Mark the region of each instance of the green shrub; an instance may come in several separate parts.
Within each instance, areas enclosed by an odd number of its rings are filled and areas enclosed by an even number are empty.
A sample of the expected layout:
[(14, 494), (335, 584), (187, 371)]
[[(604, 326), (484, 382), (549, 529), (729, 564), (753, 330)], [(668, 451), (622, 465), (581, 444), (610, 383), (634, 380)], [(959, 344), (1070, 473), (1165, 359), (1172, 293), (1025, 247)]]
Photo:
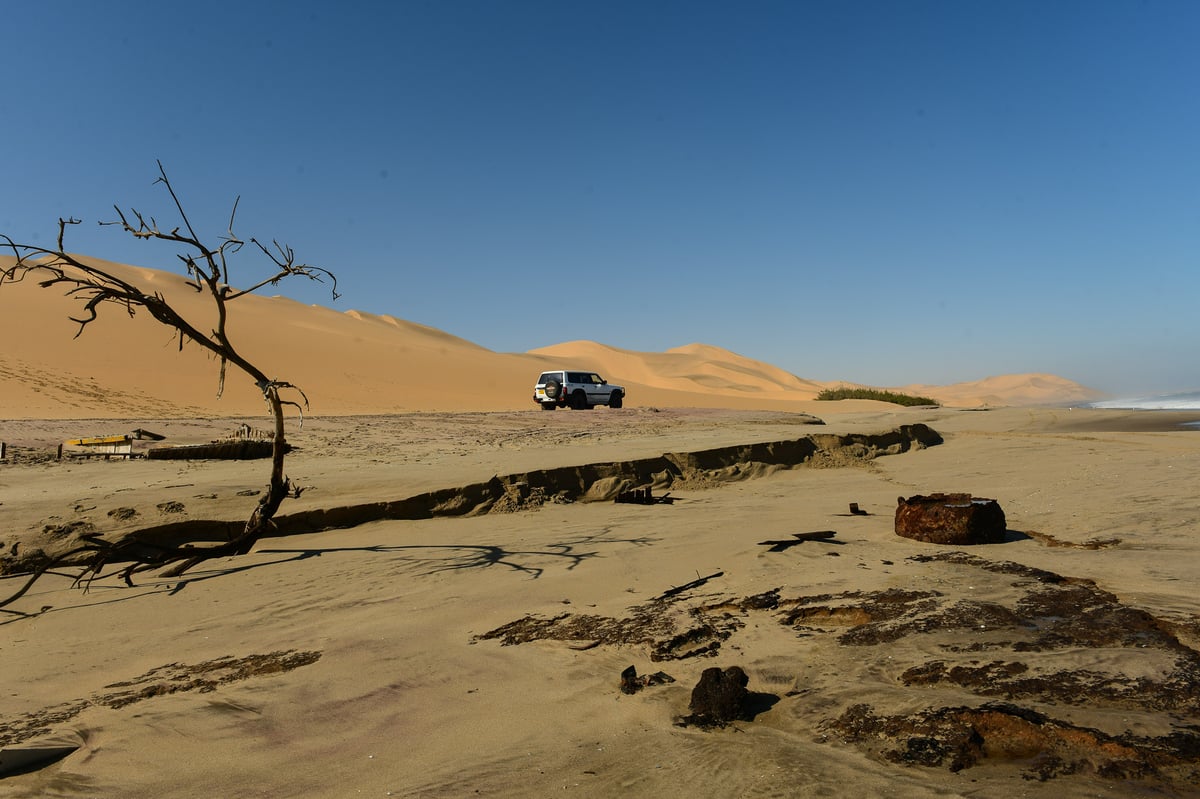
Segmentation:
[(905, 406), (921, 406), (928, 405), (937, 406), (941, 404), (931, 398), (903, 394), (894, 392), (865, 388), (840, 387), (833, 389), (823, 389), (815, 399), (831, 401), (846, 399), (863, 399), (883, 401)]

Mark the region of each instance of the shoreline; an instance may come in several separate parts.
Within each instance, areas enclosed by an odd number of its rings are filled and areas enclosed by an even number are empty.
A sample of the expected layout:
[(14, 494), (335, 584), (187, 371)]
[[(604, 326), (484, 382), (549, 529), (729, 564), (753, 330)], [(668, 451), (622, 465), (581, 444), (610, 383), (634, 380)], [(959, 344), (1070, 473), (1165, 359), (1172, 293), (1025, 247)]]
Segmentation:
[(1074, 407), (1069, 409), (1074, 414), (1082, 416), (1099, 412), (1104, 416), (1066, 420), (1062, 427), (1080, 432), (1166, 432), (1196, 430), (1196, 425), (1200, 423), (1200, 410), (1135, 409), (1082, 408)]

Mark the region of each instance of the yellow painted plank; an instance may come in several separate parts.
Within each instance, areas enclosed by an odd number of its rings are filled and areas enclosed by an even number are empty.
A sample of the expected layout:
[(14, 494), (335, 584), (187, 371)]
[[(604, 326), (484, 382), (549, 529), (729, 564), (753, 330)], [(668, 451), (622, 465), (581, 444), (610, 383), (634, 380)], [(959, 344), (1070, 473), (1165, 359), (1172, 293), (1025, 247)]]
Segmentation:
[(117, 444), (129, 441), (128, 435), (115, 435), (113, 436), (84, 438), (72, 439), (65, 441), (65, 444), (73, 446), (91, 446), (107, 444)]

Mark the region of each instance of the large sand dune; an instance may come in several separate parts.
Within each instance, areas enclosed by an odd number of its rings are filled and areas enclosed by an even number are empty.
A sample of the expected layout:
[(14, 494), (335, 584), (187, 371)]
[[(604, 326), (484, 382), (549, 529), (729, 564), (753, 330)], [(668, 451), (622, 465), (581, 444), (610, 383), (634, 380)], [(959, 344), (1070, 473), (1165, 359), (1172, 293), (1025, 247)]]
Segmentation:
[[(313, 413), (331, 415), (438, 411), (531, 409), (532, 384), (541, 370), (562, 365), (591, 369), (628, 388), (630, 406), (715, 407), (804, 411), (820, 390), (836, 383), (812, 381), (711, 345), (693, 344), (658, 353), (623, 350), (588, 341), (561, 343), (520, 354), (497, 353), (443, 331), (393, 317), (304, 305), (282, 297), (247, 295), (232, 305), (230, 335), (236, 346), (275, 377), (300, 386), (311, 400)], [(61, 288), (42, 289), (31, 279), (0, 287), (0, 335), (6, 343), (0, 354), (0, 418), (26, 418), (239, 416), (263, 411), (256, 389), (242, 375), (231, 373), (221, 400), (217, 400), (218, 364), (205, 352), (191, 343), (180, 351), (171, 334), (143, 311), (130, 318), (120, 306), (110, 306), (77, 338), (78, 326), (69, 317), (81, 315), (81, 303), (63, 296)], [(906, 387), (951, 405), (1057, 404), (1094, 398), (1098, 393), (1065, 379), (1047, 375), (1011, 375), (952, 386)], [(202, 296), (187, 286), (182, 275), (91, 259), (122, 278), (160, 293), (201, 320), (210, 318)]]

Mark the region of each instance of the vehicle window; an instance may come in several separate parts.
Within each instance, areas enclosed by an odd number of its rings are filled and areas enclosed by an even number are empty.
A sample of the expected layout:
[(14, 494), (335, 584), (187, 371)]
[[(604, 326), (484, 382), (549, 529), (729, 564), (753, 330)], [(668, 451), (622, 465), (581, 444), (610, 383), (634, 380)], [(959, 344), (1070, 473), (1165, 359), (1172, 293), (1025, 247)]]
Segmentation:
[(555, 378), (555, 373), (543, 373), (540, 377), (538, 383), (540, 384), (544, 384)]
[(600, 376), (596, 374), (591, 374), (591, 383), (598, 385), (603, 384), (603, 380)]
[(568, 378), (570, 383), (579, 383), (586, 382), (583, 375), (580, 373), (569, 373)]

